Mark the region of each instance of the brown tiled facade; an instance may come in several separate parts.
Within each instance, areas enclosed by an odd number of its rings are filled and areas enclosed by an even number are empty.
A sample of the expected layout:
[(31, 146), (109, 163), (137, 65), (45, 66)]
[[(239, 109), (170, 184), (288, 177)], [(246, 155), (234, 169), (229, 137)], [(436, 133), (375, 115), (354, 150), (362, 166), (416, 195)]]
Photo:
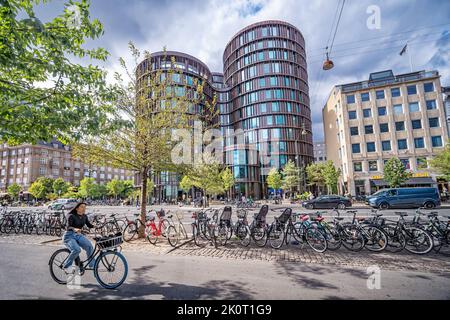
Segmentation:
[(25, 192), (38, 177), (47, 177), (55, 179), (60, 177), (75, 186), (79, 186), (80, 181), (85, 177), (91, 177), (95, 178), (98, 184), (104, 184), (113, 179), (126, 180), (133, 180), (133, 173), (129, 170), (85, 164), (79, 159), (72, 158), (71, 148), (56, 141), (48, 143), (41, 143), (34, 145), (28, 144), (16, 146), (0, 145), (0, 192), (5, 192), (10, 185), (14, 183), (20, 184)]

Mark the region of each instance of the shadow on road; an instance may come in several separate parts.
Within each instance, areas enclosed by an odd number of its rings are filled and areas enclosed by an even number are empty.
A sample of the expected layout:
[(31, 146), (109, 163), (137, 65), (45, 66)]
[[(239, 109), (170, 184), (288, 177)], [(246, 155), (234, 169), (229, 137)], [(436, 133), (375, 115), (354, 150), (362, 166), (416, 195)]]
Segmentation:
[(71, 296), (72, 299), (84, 299), (88, 300), (95, 299), (159, 299), (165, 300), (200, 299), (219, 299), (250, 300), (255, 293), (250, 290), (245, 284), (240, 282), (224, 281), (215, 280), (206, 282), (200, 285), (193, 285), (171, 282), (157, 281), (158, 275), (150, 271), (156, 266), (146, 266), (133, 269), (134, 274), (132, 279), (129, 278), (122, 286), (115, 290), (109, 290), (101, 288), (98, 284), (92, 284), (84, 285), (83, 288), (91, 290), (87, 292), (83, 289), (83, 292), (74, 292)]

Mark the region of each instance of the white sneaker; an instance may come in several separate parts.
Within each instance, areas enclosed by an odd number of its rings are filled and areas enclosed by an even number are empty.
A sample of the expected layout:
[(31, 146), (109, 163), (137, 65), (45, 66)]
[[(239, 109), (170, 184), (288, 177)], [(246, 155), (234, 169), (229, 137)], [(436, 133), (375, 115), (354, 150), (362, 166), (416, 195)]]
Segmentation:
[(64, 268), (65, 273), (68, 274), (73, 274), (75, 270), (74, 269), (72, 266), (68, 266), (70, 267)]

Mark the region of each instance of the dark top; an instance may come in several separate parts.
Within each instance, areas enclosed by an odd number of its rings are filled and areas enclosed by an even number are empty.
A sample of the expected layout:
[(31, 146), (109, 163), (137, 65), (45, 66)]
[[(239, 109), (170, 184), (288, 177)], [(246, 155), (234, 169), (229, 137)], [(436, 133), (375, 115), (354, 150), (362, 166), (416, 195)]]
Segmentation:
[(76, 214), (70, 214), (68, 218), (67, 229), (68, 230), (72, 230), (72, 232), (74, 228), (81, 229), (86, 225), (86, 226), (90, 228), (94, 228), (94, 227), (89, 221), (86, 215), (81, 215), (81, 216), (75, 213)]

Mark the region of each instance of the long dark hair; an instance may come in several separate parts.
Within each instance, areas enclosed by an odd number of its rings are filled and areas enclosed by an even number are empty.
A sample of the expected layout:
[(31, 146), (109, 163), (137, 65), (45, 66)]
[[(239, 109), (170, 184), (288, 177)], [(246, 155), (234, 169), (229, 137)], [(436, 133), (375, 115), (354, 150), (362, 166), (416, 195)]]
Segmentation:
[(76, 206), (68, 213), (69, 215), (72, 214), (77, 214), (77, 213), (76, 209), (81, 205), (83, 205), (81, 204), (87, 205), (85, 202), (81, 201), (82, 202), (78, 202)]

